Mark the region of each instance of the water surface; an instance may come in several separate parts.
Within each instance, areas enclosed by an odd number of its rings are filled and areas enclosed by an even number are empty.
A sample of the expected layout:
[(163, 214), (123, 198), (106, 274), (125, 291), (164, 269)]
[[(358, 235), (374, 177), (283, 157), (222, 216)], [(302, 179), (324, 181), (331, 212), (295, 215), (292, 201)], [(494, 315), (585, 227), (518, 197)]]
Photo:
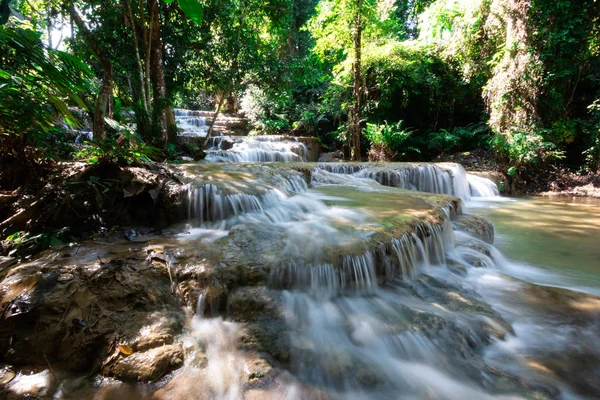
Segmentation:
[(510, 273), (518, 277), (535, 282), (549, 285), (573, 288), (600, 295), (600, 199), (569, 197), (536, 197), (489, 199), (473, 202), (468, 212), (484, 216), (494, 223), (496, 230), (495, 246), (500, 249), (505, 256), (516, 263)]

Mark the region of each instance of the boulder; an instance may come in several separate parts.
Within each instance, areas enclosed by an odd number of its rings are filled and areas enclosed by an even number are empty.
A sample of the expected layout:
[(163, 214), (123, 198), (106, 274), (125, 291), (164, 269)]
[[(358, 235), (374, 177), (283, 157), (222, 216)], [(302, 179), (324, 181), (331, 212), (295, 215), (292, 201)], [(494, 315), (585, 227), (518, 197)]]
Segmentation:
[(111, 376), (124, 381), (135, 381), (144, 382), (154, 380), (183, 365), (184, 356), (182, 347), (177, 344), (175, 345), (166, 345), (141, 352), (134, 352), (129, 355), (125, 354), (117, 347), (115, 350), (116, 356), (108, 361), (102, 368), (103, 375)]
[[(34, 365), (47, 362), (57, 369), (80, 371), (91, 368), (102, 360), (110, 344), (117, 339), (137, 351), (172, 343), (174, 338), (182, 329), (184, 317), (178, 301), (172, 294), (167, 269), (148, 262), (144, 250), (119, 250), (116, 246), (112, 254), (110, 245), (102, 244), (106, 251), (98, 253), (98, 248), (80, 248), (77, 255), (46, 254), (46, 259), (13, 266), (0, 283), (0, 357), (12, 365)], [(125, 251), (126, 255), (118, 253)]]

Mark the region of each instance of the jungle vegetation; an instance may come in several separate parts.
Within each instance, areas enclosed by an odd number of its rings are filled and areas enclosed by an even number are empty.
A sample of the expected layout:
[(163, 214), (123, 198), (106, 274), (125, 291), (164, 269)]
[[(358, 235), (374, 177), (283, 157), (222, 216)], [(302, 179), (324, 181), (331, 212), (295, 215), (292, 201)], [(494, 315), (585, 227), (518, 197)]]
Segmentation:
[[(342, 150), (351, 159), (391, 159), (401, 161), (429, 161), (440, 155), (485, 148), (510, 175), (531, 176), (555, 163), (577, 170), (597, 171), (600, 163), (600, 4), (593, 0), (100, 0), (0, 0), (0, 161), (4, 166), (25, 164), (38, 168), (55, 160), (115, 161), (128, 163), (177, 158), (175, 107), (245, 113), (255, 134), (288, 134), (318, 137), (325, 148)], [(75, 147), (72, 133), (80, 128), (84, 117), (92, 122), (93, 140)], [(3, 181), (5, 190), (15, 186)]]

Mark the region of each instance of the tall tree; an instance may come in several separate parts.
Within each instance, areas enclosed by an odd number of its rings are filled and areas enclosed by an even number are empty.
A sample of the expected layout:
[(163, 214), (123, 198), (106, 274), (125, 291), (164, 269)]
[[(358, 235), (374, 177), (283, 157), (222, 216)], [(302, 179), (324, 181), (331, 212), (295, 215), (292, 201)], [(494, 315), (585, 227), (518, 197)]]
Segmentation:
[(160, 18), (159, 5), (157, 0), (149, 0), (148, 5), (150, 12), (150, 54), (151, 78), (153, 89), (153, 128), (156, 132), (156, 136), (168, 143), (175, 143), (177, 132), (175, 124), (175, 120), (172, 106), (168, 98), (165, 77), (163, 55), (164, 49), (161, 36), (161, 23)]
[(360, 161), (361, 155), (361, 148), (360, 144), (361, 138), (361, 128), (360, 124), (361, 110), (361, 101), (363, 89), (362, 87), (361, 72), (362, 31), (362, 0), (356, 0), (356, 5), (355, 10), (353, 40), (354, 44), (353, 77), (353, 103), (350, 111), (348, 128), (352, 142), (351, 160)]
[[(334, 78), (334, 84), (345, 85), (344, 77), (351, 76), (351, 95), (350, 106), (348, 110), (347, 139), (351, 145), (351, 159), (360, 161), (361, 153), (361, 119), (362, 101), (364, 93), (364, 84), (362, 74), (362, 56), (366, 38), (370, 43), (390, 39), (388, 25), (391, 20), (387, 14), (390, 10), (380, 6), (381, 1), (373, 0), (327, 0), (320, 3), (317, 8), (317, 13), (308, 23), (308, 28), (315, 39), (315, 46), (313, 50), (320, 58), (333, 64)], [(347, 74), (348, 66), (351, 66), (351, 74)]]
[(101, 65), (103, 74), (101, 87), (96, 97), (94, 112), (93, 127), (94, 139), (100, 142), (105, 138), (105, 119), (109, 112), (114, 82), (112, 63), (106, 50), (99, 42), (90, 31), (76, 9), (73, 1), (68, 1), (63, 4), (73, 21), (77, 26), (90, 50), (94, 53), (99, 60)]

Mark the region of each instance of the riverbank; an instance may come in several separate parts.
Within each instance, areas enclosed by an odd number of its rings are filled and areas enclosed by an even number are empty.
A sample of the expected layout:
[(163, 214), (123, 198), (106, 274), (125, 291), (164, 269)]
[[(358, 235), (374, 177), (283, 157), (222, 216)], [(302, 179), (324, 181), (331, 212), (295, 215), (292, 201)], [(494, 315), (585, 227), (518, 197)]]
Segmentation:
[(493, 180), (498, 186), (501, 193), (513, 195), (571, 196), (576, 197), (587, 197), (600, 198), (600, 171), (595, 173), (590, 172), (580, 173), (573, 172), (566, 168), (554, 166), (549, 166), (547, 170), (537, 172), (535, 178), (522, 182), (517, 182), (505, 172), (506, 168), (494, 161), (496, 157), (489, 151), (479, 149), (469, 152), (439, 156), (435, 162), (455, 162), (463, 165), (468, 172), (481, 175)]

